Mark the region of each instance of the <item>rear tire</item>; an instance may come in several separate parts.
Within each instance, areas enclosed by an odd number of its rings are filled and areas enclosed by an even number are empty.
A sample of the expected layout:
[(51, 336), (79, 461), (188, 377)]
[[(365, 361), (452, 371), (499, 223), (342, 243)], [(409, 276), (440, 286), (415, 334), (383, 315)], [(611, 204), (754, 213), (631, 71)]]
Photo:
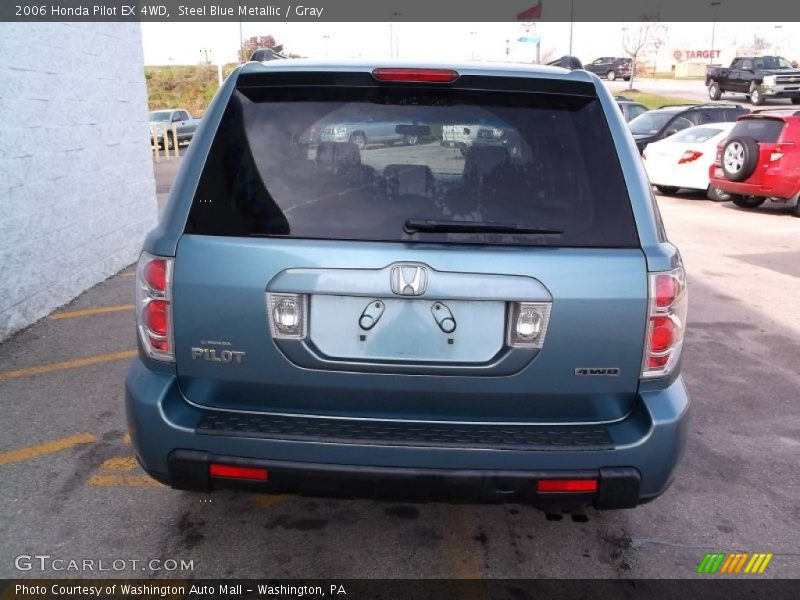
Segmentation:
[(350, 142), (355, 144), (361, 151), (366, 147), (367, 143), (366, 136), (362, 133), (353, 133), (350, 138)]
[(614, 70), (610, 70), (607, 74), (607, 80), (610, 81), (614, 81), (616, 78), (616, 74)]
[(714, 101), (716, 101), (720, 99), (722, 95), (722, 92), (717, 82), (712, 81), (709, 85), (708, 90), (709, 98)]
[(766, 198), (763, 197), (747, 196), (735, 194), (731, 194), (730, 197), (731, 201), (737, 206), (748, 209), (757, 208), (765, 202)]
[(709, 185), (706, 191), (707, 198), (715, 202), (725, 202), (731, 200), (731, 194), (720, 189), (712, 185)]
[(678, 192), (680, 188), (673, 186), (669, 186), (655, 185), (656, 189), (661, 193), (667, 195), (673, 195)]

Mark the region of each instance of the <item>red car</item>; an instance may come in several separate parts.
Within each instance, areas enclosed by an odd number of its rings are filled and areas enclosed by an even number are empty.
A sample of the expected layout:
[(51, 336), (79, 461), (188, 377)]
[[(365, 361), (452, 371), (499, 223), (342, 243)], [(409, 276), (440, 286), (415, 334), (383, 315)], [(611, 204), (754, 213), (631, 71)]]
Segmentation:
[(731, 199), (738, 207), (755, 208), (764, 203), (767, 199), (793, 207), (795, 215), (800, 216), (800, 204), (797, 199), (800, 194), (800, 110), (769, 110), (745, 115), (739, 118), (729, 136), (718, 145), (715, 163), (710, 167), (709, 176), (711, 185), (731, 194)]

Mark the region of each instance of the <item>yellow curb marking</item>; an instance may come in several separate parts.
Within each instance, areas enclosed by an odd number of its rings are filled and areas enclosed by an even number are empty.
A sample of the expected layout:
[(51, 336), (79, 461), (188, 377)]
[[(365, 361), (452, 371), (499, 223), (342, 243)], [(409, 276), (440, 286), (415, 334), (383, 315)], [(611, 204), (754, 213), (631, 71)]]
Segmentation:
[(88, 485), (95, 487), (129, 487), (152, 488), (164, 488), (163, 484), (158, 482), (147, 475), (94, 475), (87, 481)]
[(100, 355), (31, 367), (4, 372), (0, 372), (0, 381), (16, 378), (47, 373), (57, 371), (65, 370), (107, 362), (135, 357), (137, 353), (136, 349), (120, 352)]
[(69, 311), (65, 311), (53, 313), (49, 318), (52, 320), (56, 320), (95, 315), (115, 312), (128, 311), (134, 308), (134, 304), (128, 304), (126, 305), (121, 305)]
[(132, 471), (138, 468), (138, 463), (134, 457), (116, 457), (105, 460), (100, 467), (100, 471), (105, 472), (121, 472)]
[(67, 449), (82, 444), (90, 443), (96, 441), (96, 436), (90, 433), (81, 433), (73, 436), (29, 447), (7, 452), (0, 453), (0, 466)]

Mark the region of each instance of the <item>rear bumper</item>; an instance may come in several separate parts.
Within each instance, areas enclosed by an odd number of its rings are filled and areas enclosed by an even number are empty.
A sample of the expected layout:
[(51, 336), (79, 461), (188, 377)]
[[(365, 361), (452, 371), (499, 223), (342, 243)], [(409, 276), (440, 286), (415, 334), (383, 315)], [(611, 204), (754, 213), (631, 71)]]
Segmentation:
[[(729, 193), (762, 197), (770, 197), (790, 199), (797, 195), (800, 190), (800, 182), (791, 179), (776, 169), (774, 173), (768, 169), (761, 174), (761, 180), (757, 183), (751, 183), (747, 181), (735, 182), (716, 175), (717, 165), (711, 165), (709, 172), (709, 178), (712, 185)], [(760, 165), (755, 169), (761, 169)]]
[[(212, 434), (198, 427), (205, 417), (221, 411), (204, 410), (184, 401), (173, 374), (151, 371), (136, 358), (126, 380), (126, 410), (133, 447), (142, 466), (153, 477), (176, 488), (203, 491), (230, 486), (272, 492), (295, 492), (341, 496), (366, 496), (385, 495), (427, 500), (523, 501), (541, 505), (591, 505), (601, 508), (628, 508), (657, 497), (667, 488), (683, 451), (688, 425), (690, 400), (680, 376), (667, 389), (641, 392), (632, 412), (621, 421), (605, 425), (611, 444), (583, 450), (578, 443), (560, 449), (557, 444), (536, 449), (463, 444), (459, 441), (424, 445), (354, 439), (347, 443), (329, 439), (310, 440), (270, 434), (256, 435), (218, 431)], [(537, 493), (537, 482), (546, 479), (597, 479), (597, 491), (573, 493)], [(213, 463), (268, 469), (267, 482), (210, 477), (208, 464)]]

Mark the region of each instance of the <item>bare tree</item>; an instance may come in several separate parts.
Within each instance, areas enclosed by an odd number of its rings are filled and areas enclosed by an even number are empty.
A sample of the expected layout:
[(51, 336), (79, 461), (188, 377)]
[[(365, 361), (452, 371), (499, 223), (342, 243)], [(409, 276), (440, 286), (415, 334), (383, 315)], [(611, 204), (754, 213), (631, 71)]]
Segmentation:
[(769, 46), (766, 39), (754, 34), (752, 39), (750, 42), (746, 42), (737, 46), (737, 56), (757, 56), (766, 51)]
[(540, 54), (539, 61), (540, 64), (546, 64), (551, 61), (555, 59), (556, 49), (551, 47), (552, 48), (542, 49)]
[(658, 44), (658, 48), (662, 45), (667, 30), (665, 26), (652, 20), (647, 20), (646, 16), (644, 21), (635, 27), (629, 28), (627, 27), (623, 28), (623, 49), (625, 53), (632, 61), (631, 68), (631, 76), (629, 82), (629, 89), (632, 89), (639, 59), (643, 53), (645, 53)]

